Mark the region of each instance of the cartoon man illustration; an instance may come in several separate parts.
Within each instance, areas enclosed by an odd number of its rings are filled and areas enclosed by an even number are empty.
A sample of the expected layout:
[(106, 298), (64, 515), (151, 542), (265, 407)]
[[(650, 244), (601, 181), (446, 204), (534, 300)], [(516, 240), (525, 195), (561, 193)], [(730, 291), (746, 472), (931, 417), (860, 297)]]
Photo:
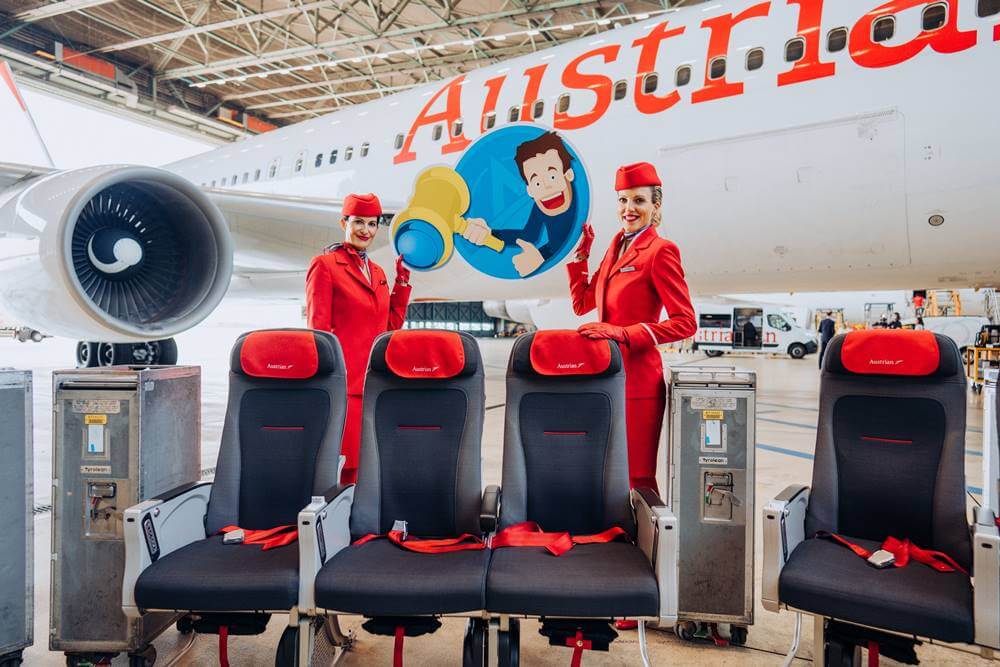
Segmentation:
[(488, 235), (492, 234), (508, 245), (515, 244), (523, 250), (511, 259), (520, 277), (525, 277), (537, 270), (559, 249), (572, 232), (576, 214), (576, 200), (573, 184), (575, 176), (572, 167), (572, 156), (557, 133), (551, 131), (518, 145), (514, 159), (520, 174), (526, 185), (527, 194), (536, 202), (523, 229), (491, 229), (484, 219), (470, 217), (463, 238), (476, 245), (482, 245)]

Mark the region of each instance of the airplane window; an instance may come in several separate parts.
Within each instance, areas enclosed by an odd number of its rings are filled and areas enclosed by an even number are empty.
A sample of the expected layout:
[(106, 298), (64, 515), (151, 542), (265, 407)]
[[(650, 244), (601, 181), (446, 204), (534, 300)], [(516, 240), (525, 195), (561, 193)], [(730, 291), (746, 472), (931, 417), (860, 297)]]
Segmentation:
[(276, 177), (277, 172), (278, 168), (278, 162), (276, 161), (269, 166), (268, 175), (268, 179), (272, 179)]
[(891, 16), (887, 16), (876, 20), (873, 27), (873, 41), (878, 42), (887, 41), (893, 37), (895, 28), (895, 18)]
[(804, 55), (804, 47), (805, 43), (803, 38), (796, 38), (791, 40), (786, 44), (785, 53), (785, 58), (786, 62), (796, 62), (802, 59)]
[(508, 122), (516, 122), (518, 118), (519, 114), (519, 106), (511, 106), (508, 111)]
[(244, 172), (243, 176), (242, 177), (242, 184), (244, 184), (248, 183), (249, 179), (249, 172)]
[(214, 180), (211, 181), (211, 185), (210, 187), (214, 188), (216, 185), (216, 181)]
[(348, 146), (345, 150), (344, 157), (345, 161), (347, 161), (351, 160), (353, 152), (353, 146)]
[(655, 92), (658, 86), (658, 74), (654, 72), (644, 75), (643, 82), (643, 92), (646, 94), (651, 94)]
[(543, 115), (544, 111), (544, 100), (538, 100), (533, 104), (532, 113), (532, 119), (538, 119)]
[(322, 166), (323, 160), (324, 155), (322, 153), (318, 153), (315, 157), (314, 164), (314, 168), (318, 168)]
[(404, 135), (400, 133), (396, 137), (394, 144), (394, 148), (398, 150), (402, 147), (404, 139)]
[(360, 157), (365, 157), (368, 155), (369, 149), (369, 144), (370, 143), (366, 142), (362, 144), (360, 152)]
[(924, 31), (931, 31), (939, 29), (945, 25), (946, 19), (946, 6), (943, 4), (934, 4), (925, 8), (922, 15), (922, 26)]
[(261, 174), (261, 170), (256, 168), (254, 176), (254, 181), (256, 182), (260, 180)]
[(237, 175), (234, 174), (231, 178), (230, 185), (236, 185), (238, 179)]
[(830, 31), (827, 38), (827, 50), (832, 53), (840, 51), (845, 48), (847, 43), (848, 33), (846, 28), (837, 28)]
[(487, 113), (485, 117), (485, 127), (487, 130), (493, 128), (496, 122), (496, 113), (492, 111)]
[(432, 136), (432, 140), (437, 141), (441, 139), (442, 133), (442, 129), (441, 125), (435, 125), (433, 129)]
[(691, 76), (691, 67), (687, 65), (677, 68), (675, 75), (675, 84), (678, 88), (686, 85), (690, 82)]
[(763, 66), (764, 58), (764, 49), (760, 48), (755, 48), (748, 51), (746, 59), (746, 69), (749, 71), (753, 71), (759, 69)]
[(614, 100), (617, 101), (625, 98), (627, 94), (627, 82), (623, 80), (616, 82), (614, 90)]
[(986, 17), (998, 14), (1000, 14), (1000, 0), (978, 0), (977, 13), (977, 17)]
[(463, 121), (460, 119), (456, 120), (452, 127), (452, 136), (457, 137), (461, 135), (463, 127)]
[(333, 164), (337, 161), (338, 149), (334, 149), (330, 151), (329, 164)]
[(300, 155), (296, 160), (294, 170), (295, 173), (298, 173), (302, 171), (303, 165), (303, 159)]
[(726, 58), (724, 57), (717, 57), (711, 61), (709, 71), (709, 79), (719, 79), (724, 77), (726, 72)]
[(565, 113), (568, 111), (570, 104), (570, 96), (567, 92), (559, 97), (557, 104), (557, 109), (558, 113)]

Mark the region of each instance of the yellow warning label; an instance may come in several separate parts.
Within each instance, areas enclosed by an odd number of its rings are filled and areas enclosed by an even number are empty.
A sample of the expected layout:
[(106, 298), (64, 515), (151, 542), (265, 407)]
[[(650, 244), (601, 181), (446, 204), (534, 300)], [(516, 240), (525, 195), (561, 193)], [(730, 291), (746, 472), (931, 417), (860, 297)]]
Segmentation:
[(703, 410), (703, 420), (722, 420), (724, 417), (724, 411), (720, 410)]
[(85, 417), (85, 425), (107, 425), (107, 415), (101, 414), (86, 414)]

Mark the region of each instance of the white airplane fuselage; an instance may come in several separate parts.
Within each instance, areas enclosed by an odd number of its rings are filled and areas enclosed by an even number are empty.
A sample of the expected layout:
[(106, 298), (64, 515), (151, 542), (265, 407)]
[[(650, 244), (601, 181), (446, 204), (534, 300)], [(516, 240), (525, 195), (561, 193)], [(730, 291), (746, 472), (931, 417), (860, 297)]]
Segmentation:
[[(418, 172), (433, 164), (455, 165), (464, 147), (481, 135), (483, 115), (495, 110), (497, 129), (505, 127), (511, 106), (526, 123), (537, 99), (545, 104), (535, 123), (558, 130), (582, 158), (592, 186), (590, 220), (597, 232), (594, 263), (619, 227), (613, 179), (617, 166), (638, 161), (654, 162), (664, 182), (663, 234), (679, 243), (691, 288), (697, 294), (991, 286), (1000, 284), (1000, 189), (997, 72), (1000, 68), (1000, 16), (978, 17), (976, 0), (947, 0), (945, 25), (930, 32), (921, 28), (927, 1), (823, 0), (742, 1), (691, 6), (641, 22), (329, 114), (170, 165), (170, 169), (207, 188), (338, 199), (351, 192), (374, 192), (397, 209), (406, 202)], [(237, 247), (236, 267), (287, 272), (284, 289), (293, 290), (309, 257), (342, 235), (336, 220), (303, 222), (296, 233), (269, 233), (265, 218), (230, 221)], [(415, 275), (416, 297), (467, 300), (566, 297), (566, 275), (559, 267), (525, 280), (501, 280), (479, 273), (456, 254), (445, 267)], [(894, 16), (894, 37), (876, 44), (871, 23), (883, 16)], [(833, 54), (826, 47), (829, 32), (842, 26), (848, 31), (847, 45)], [(802, 38), (804, 57), (796, 63), (785, 61), (786, 44)], [(764, 49), (763, 66), (750, 72), (745, 64), (749, 50)], [(725, 77), (709, 79), (709, 62), (727, 57)], [(641, 91), (646, 72), (657, 72), (659, 84), (649, 96)], [(675, 71), (690, 66), (690, 83), (675, 87)], [(627, 95), (616, 101), (612, 91), (619, 80), (627, 83)], [(386, 245), (375, 258), (388, 267), (392, 252)], [(571, 94), (566, 115), (556, 112), (560, 97)], [(434, 125), (444, 126), (441, 138), (434, 140)], [(463, 122), (456, 138), (453, 122)], [(407, 138), (397, 149), (397, 134)]]

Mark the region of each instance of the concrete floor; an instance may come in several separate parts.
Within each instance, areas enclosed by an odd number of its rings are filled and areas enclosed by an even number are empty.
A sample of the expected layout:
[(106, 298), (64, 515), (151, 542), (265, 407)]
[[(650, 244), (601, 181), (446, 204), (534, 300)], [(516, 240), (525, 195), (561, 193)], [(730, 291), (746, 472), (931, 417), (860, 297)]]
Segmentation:
[[(814, 445), (819, 376), (814, 355), (798, 362), (787, 358), (746, 356), (707, 360), (700, 354), (666, 354), (665, 361), (671, 364), (739, 365), (758, 371), (756, 525), (756, 596), (760, 590), (760, 506), (790, 483), (809, 483)], [(198, 329), (180, 336), (181, 363), (203, 366), (203, 468), (214, 468), (226, 399), (228, 350), (238, 334), (251, 328), (301, 323), (299, 305), (291, 303), (257, 304), (229, 302)], [(777, 614), (764, 611), (758, 603), (746, 648), (718, 648), (708, 643), (684, 643), (668, 632), (649, 632), (651, 662), (657, 665), (778, 665), (790, 644), (795, 616), (787, 612)], [(51, 370), (72, 364), (73, 341), (51, 338), (40, 344), (22, 344), (0, 339), (0, 365), (35, 370), (35, 505), (49, 504), (51, 479)], [(483, 484), (500, 483), (500, 472), (505, 370), (510, 341), (484, 340), (481, 347), (486, 365), (486, 416), (483, 445)], [(41, 513), (35, 519), (35, 645), (25, 652), (25, 664), (43, 666), (65, 664), (62, 655), (47, 651), (48, 622), (50, 513)], [(408, 665), (460, 665), (463, 619), (445, 619), (443, 628), (433, 635), (406, 640), (405, 658)], [(181, 656), (188, 639), (170, 629), (156, 641), (160, 665), (217, 665), (215, 636), (199, 636)], [(275, 617), (264, 636), (236, 637), (229, 641), (230, 662), (235, 666), (270, 666), (283, 622)], [(966, 471), (970, 506), (978, 500), (981, 486), (982, 407), (979, 397), (969, 392)], [(357, 635), (355, 647), (341, 665), (389, 665), (392, 661), (392, 638), (370, 636), (360, 628), (361, 618), (347, 617), (342, 624)], [(533, 622), (523, 622), (521, 656), (524, 665), (567, 665), (571, 655), (568, 649), (549, 647)], [(925, 645), (917, 650), (924, 665), (989, 664), (971, 646)], [(632, 665), (640, 663), (635, 631), (624, 632), (607, 653), (586, 652), (584, 665)], [(811, 661), (812, 624), (806, 619), (796, 665)], [(126, 664), (121, 656), (114, 664)]]

